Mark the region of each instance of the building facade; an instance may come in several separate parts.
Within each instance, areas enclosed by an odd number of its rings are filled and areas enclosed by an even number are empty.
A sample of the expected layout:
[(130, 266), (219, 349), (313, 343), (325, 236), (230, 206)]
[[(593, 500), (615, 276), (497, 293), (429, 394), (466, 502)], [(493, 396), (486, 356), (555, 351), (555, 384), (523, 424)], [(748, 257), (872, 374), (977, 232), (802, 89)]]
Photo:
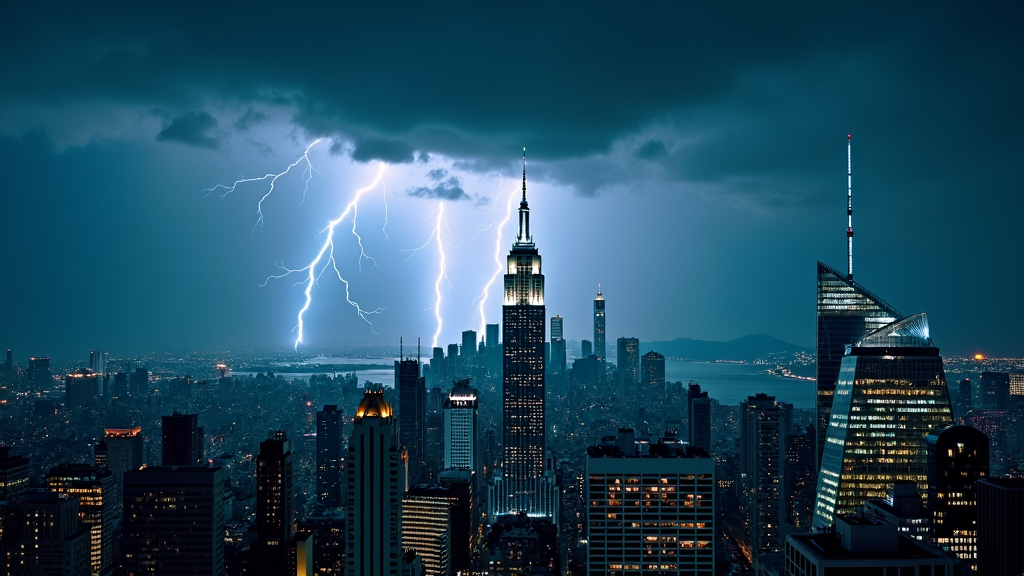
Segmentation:
[[(426, 422), (427, 406), (425, 378), (420, 375), (420, 364), (419, 359), (406, 358), (396, 362), (396, 388), (398, 392), (398, 409), (400, 441), (407, 451), (409, 460), (409, 481), (414, 484), (424, 481), (425, 464)], [(449, 357), (449, 362), (456, 360)]]
[(989, 439), (984, 433), (972, 427), (961, 425), (951, 425), (933, 430), (927, 437), (928, 461), (928, 492), (927, 505), (931, 524), (933, 544), (954, 553), (977, 569), (977, 481), (989, 477)]
[(108, 574), (114, 566), (113, 550), (115, 506), (114, 501), (115, 483), (112, 473), (104, 467), (85, 464), (63, 464), (50, 469), (46, 479), (47, 490), (66, 496), (79, 499), (78, 509), (80, 525), (88, 528), (90, 535), (90, 564), (92, 572), (96, 574)]
[(443, 412), (443, 434), (444, 442), (443, 469), (459, 469), (477, 471), (479, 464), (476, 447), (478, 398), (477, 391), (470, 387), (470, 379), (457, 380), (444, 403)]
[(342, 494), (343, 487), (342, 476), (342, 468), (344, 460), (342, 428), (343, 416), (337, 405), (324, 405), (322, 410), (318, 411), (316, 415), (317, 434), (316, 439), (316, 458), (317, 474), (316, 479), (317, 501), (318, 506), (325, 508), (341, 506), (343, 501)]
[(603, 381), (605, 377), (607, 357), (606, 332), (605, 303), (600, 287), (599, 288), (593, 303), (594, 325), (594, 352), (598, 359), (600, 374), (600, 379)]

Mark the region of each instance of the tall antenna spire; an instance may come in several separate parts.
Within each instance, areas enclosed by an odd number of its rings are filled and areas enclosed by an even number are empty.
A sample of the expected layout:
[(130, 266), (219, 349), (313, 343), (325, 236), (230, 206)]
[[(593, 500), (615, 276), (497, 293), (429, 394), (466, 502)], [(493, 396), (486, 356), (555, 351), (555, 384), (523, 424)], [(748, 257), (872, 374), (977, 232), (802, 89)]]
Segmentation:
[(847, 232), (848, 244), (848, 280), (853, 280), (853, 236), (854, 234), (852, 226), (852, 175), (851, 152), (851, 146), (852, 134), (848, 134), (848, 228)]
[(522, 196), (522, 201), (524, 204), (527, 200), (526, 199), (526, 158), (525, 154), (527, 148), (523, 147), (523, 173)]
[(403, 346), (403, 339), (400, 335), (400, 358), (398, 359), (402, 360), (404, 359)]

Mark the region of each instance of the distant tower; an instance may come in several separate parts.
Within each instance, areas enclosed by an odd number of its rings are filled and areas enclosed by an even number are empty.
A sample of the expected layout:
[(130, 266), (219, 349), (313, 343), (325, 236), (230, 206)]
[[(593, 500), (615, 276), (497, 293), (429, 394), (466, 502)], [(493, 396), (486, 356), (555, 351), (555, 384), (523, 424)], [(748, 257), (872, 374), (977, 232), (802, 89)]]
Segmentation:
[(524, 147), (522, 199), (519, 208), (519, 227), (517, 237), (507, 258), (507, 269), (504, 278), (503, 327), (503, 421), (504, 443), (502, 502), (492, 504), (504, 512), (519, 512), (551, 516), (555, 513), (547, 507), (552, 500), (542, 495), (547, 484), (545, 410), (545, 321), (544, 280), (540, 256), (530, 230), (530, 213), (526, 193), (526, 168)]
[(687, 391), (689, 424), (689, 440), (691, 446), (698, 447), (710, 453), (711, 449), (711, 403), (707, 391), (702, 391), (700, 385), (696, 383), (690, 383)]
[(989, 474), (989, 439), (983, 432), (966, 425), (952, 425), (930, 431), (927, 437), (928, 461), (928, 497), (927, 504), (932, 527), (933, 543), (937, 546), (949, 550), (977, 570), (977, 481), (987, 478)]
[(813, 526), (819, 529), (829, 528), (837, 516), (853, 513), (869, 499), (885, 498), (887, 488), (896, 480), (914, 481), (922, 494), (928, 490), (928, 460), (926, 435), (935, 428), (953, 422), (940, 351), (931, 342), (926, 314), (918, 314), (883, 327), (850, 346), (843, 360), (818, 481)]
[(640, 377), (640, 365), (639, 342), (638, 338), (618, 338), (616, 347), (617, 353), (617, 365), (618, 393), (622, 394), (623, 399), (628, 401), (635, 395)]
[(599, 367), (599, 380), (603, 383), (605, 376), (605, 367), (607, 358), (606, 341), (605, 306), (605, 302), (599, 285), (597, 294), (594, 300), (594, 341), (595, 353), (598, 359)]
[(198, 426), (198, 414), (182, 414), (175, 412), (171, 415), (162, 417), (162, 466), (198, 466), (204, 457), (203, 450), (203, 429)]
[(402, 553), (401, 510), (401, 498), (405, 485), (403, 460), (405, 456), (400, 444), (398, 425), (391, 406), (384, 397), (383, 389), (368, 387), (355, 413), (354, 423), (346, 460), (347, 482), (347, 538), (346, 574), (365, 576), (396, 576), (400, 573)]
[(551, 335), (550, 339), (551, 345), (551, 364), (548, 368), (550, 374), (564, 376), (567, 368), (566, 343), (563, 334), (563, 319), (559, 314), (550, 318), (551, 326)]
[(53, 382), (51, 377), (50, 366), (50, 357), (30, 357), (26, 377), (29, 390), (35, 392), (40, 391), (40, 389), (48, 389)]
[(107, 365), (109, 358), (108, 352), (100, 350), (94, 350), (90, 352), (90, 369), (97, 374), (101, 375), (101, 378), (107, 375)]
[(478, 462), (476, 446), (478, 398), (477, 391), (470, 387), (470, 379), (457, 380), (444, 403), (443, 412), (443, 427), (444, 449), (443, 467), (447, 470), (453, 469), (478, 470)]
[(409, 460), (409, 482), (414, 485), (425, 481), (425, 444), (427, 404), (425, 378), (421, 377), (419, 359), (406, 358), (396, 362), (397, 385), (399, 408), (399, 427), (400, 441), (407, 451)]
[(664, 393), (665, 389), (665, 357), (661, 354), (654, 351), (650, 351), (641, 357), (641, 376), (639, 398), (643, 401), (650, 401), (653, 399), (660, 399)]
[(342, 426), (343, 416), (337, 405), (324, 405), (322, 410), (317, 412), (316, 417), (317, 434), (316, 439), (317, 453), (316, 457), (317, 473), (316, 481), (318, 506), (326, 508), (342, 506), (342, 473), (343, 459)]

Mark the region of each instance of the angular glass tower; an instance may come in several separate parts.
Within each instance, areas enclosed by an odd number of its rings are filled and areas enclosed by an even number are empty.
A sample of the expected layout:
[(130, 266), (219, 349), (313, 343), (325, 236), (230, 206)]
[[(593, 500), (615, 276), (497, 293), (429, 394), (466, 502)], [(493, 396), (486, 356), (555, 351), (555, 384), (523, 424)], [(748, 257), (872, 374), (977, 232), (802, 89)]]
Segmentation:
[(503, 328), (503, 479), (498, 510), (502, 513), (524, 512), (534, 515), (552, 515), (541, 503), (545, 472), (545, 328), (544, 277), (541, 270), (541, 258), (529, 230), (529, 210), (526, 193), (525, 148), (524, 151), (523, 187), (519, 213), (519, 229), (517, 237), (507, 258), (507, 270), (504, 277)]
[(817, 426), (817, 453), (819, 467), (825, 446), (825, 439), (841, 364), (846, 347), (872, 332), (904, 317), (898, 311), (844, 274), (819, 261), (817, 265), (817, 317), (816, 340)]
[(853, 513), (870, 498), (883, 498), (895, 481), (915, 482), (920, 493), (928, 493), (928, 459), (927, 436), (934, 428), (952, 423), (952, 413), (939, 349), (931, 343), (926, 315), (922, 313), (892, 323), (871, 333), (849, 348), (842, 360), (817, 487), (817, 497), (812, 525), (818, 529), (830, 526), (838, 515)]

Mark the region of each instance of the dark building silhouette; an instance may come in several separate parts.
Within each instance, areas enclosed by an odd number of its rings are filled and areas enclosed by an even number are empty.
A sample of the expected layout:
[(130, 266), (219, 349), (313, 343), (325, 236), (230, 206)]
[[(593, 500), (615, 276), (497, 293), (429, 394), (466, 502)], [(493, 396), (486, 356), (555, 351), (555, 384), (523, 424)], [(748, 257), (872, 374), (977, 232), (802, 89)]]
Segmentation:
[(702, 391), (699, 384), (691, 382), (688, 386), (687, 395), (688, 405), (689, 437), (690, 445), (711, 452), (711, 403), (707, 391)]
[(810, 531), (814, 505), (817, 473), (816, 438), (816, 429), (809, 426), (805, 433), (787, 435), (785, 439), (785, 460), (783, 466), (783, 471), (785, 523), (801, 532)]
[(83, 408), (95, 406), (98, 404), (102, 382), (101, 375), (87, 369), (68, 374), (65, 378), (66, 399), (64, 404), (69, 408)]
[(261, 442), (256, 464), (257, 491), (256, 498), (256, 537), (248, 549), (243, 552), (241, 561), (243, 574), (284, 574), (288, 572), (289, 556), (292, 551), (294, 530), (293, 489), (293, 470), (291, 444), (282, 431), (278, 431), (274, 437)]
[(399, 431), (401, 444), (406, 448), (409, 460), (409, 481), (414, 484), (425, 481), (426, 449), (426, 431), (427, 405), (425, 378), (420, 376), (420, 364), (418, 359), (405, 358), (395, 363), (397, 378)]
[(317, 412), (316, 418), (317, 432), (316, 443), (317, 453), (316, 457), (317, 473), (316, 484), (317, 488), (317, 504), (321, 507), (336, 507), (342, 505), (342, 471), (343, 459), (342, 414), (337, 405), (324, 405), (322, 410)]
[(185, 466), (179, 467), (150, 466), (127, 472), (124, 477), (123, 532), (122, 542), (126, 571), (128, 575), (192, 576), (199, 575), (225, 576), (224, 546), (225, 521), (223, 503), (225, 473), (222, 468)]
[(638, 401), (647, 402), (654, 398), (659, 398), (665, 393), (665, 357), (659, 353), (653, 351), (649, 351), (641, 357), (641, 369), (640, 388), (638, 391)]
[(50, 370), (50, 357), (30, 357), (26, 373), (26, 381), (29, 391), (35, 392), (36, 391), (48, 389), (53, 383)]
[(1006, 575), (1016, 575), (1024, 573), (1024, 522), (1024, 478), (990, 478), (977, 481), (977, 534), (978, 574), (999, 576)]
[(898, 311), (849, 277), (819, 261), (817, 267), (816, 381), (817, 389), (817, 447), (819, 466), (822, 458), (835, 390), (840, 368), (846, 346), (852, 344), (868, 334), (904, 317)]
[(639, 339), (631, 338), (617, 338), (617, 392), (623, 395), (623, 399), (628, 401), (636, 392), (640, 376), (640, 366)]
[(931, 524), (933, 544), (950, 551), (976, 568), (977, 564), (976, 536), (977, 506), (976, 482), (989, 476), (989, 439), (984, 433), (972, 427), (961, 425), (952, 425), (932, 430), (927, 437), (928, 463), (928, 493), (927, 506)]
[(0, 501), (16, 502), (26, 493), (29, 487), (29, 458), (11, 453), (11, 446), (0, 446)]
[(550, 515), (554, 512), (541, 503), (549, 501), (542, 497), (546, 465), (545, 392), (545, 327), (544, 280), (539, 253), (530, 231), (530, 214), (526, 193), (525, 156), (524, 159), (522, 199), (520, 204), (518, 234), (507, 259), (507, 268), (504, 277), (503, 332), (503, 478), (504, 488), (499, 492), (502, 502), (492, 502), (501, 513), (518, 512)]
[(141, 426), (131, 428), (105, 428), (103, 437), (94, 449), (94, 464), (107, 467), (113, 475), (115, 486), (113, 497), (114, 505), (119, 510), (121, 506), (122, 496), (123, 476), (125, 472), (136, 469), (144, 464), (144, 438), (141, 432)]
[(1010, 373), (986, 371), (980, 374), (978, 378), (978, 390), (980, 398), (979, 408), (983, 410), (1004, 410), (1008, 407), (1007, 402), (1009, 394), (1010, 384)]
[(599, 286), (599, 288), (593, 304), (594, 313), (594, 352), (598, 359), (599, 367), (599, 378), (603, 383), (605, 376), (607, 357), (606, 334), (605, 301)]
[(113, 550), (115, 507), (114, 495), (115, 491), (115, 483), (112, 473), (104, 467), (86, 464), (63, 464), (50, 469), (46, 479), (46, 489), (65, 496), (79, 498), (78, 512), (80, 525), (88, 528), (90, 535), (90, 564), (92, 572), (96, 574), (108, 574), (114, 565), (114, 554)]
[(136, 368), (131, 375), (129, 383), (129, 395), (135, 397), (141, 397), (148, 393), (149, 389), (149, 371), (142, 368)]
[(3, 541), (7, 557), (3, 559), (7, 574), (14, 576), (88, 576), (92, 573), (90, 563), (90, 533), (88, 527), (82, 526), (79, 519), (79, 498), (64, 498), (53, 491), (28, 494), (20, 503), (14, 504), (9, 517), (4, 519)]
[(829, 527), (836, 516), (853, 513), (870, 499), (882, 498), (895, 480), (915, 481), (920, 492), (927, 493), (928, 456), (926, 436), (934, 428), (952, 423), (951, 409), (940, 350), (932, 344), (926, 315), (922, 313), (892, 323), (866, 336), (850, 347), (844, 359), (832, 409), (826, 449), (819, 474), (813, 526), (822, 529)]
[(175, 412), (171, 415), (162, 417), (162, 466), (193, 466), (200, 465), (204, 457), (203, 446), (203, 429), (198, 426), (198, 414), (182, 414)]

